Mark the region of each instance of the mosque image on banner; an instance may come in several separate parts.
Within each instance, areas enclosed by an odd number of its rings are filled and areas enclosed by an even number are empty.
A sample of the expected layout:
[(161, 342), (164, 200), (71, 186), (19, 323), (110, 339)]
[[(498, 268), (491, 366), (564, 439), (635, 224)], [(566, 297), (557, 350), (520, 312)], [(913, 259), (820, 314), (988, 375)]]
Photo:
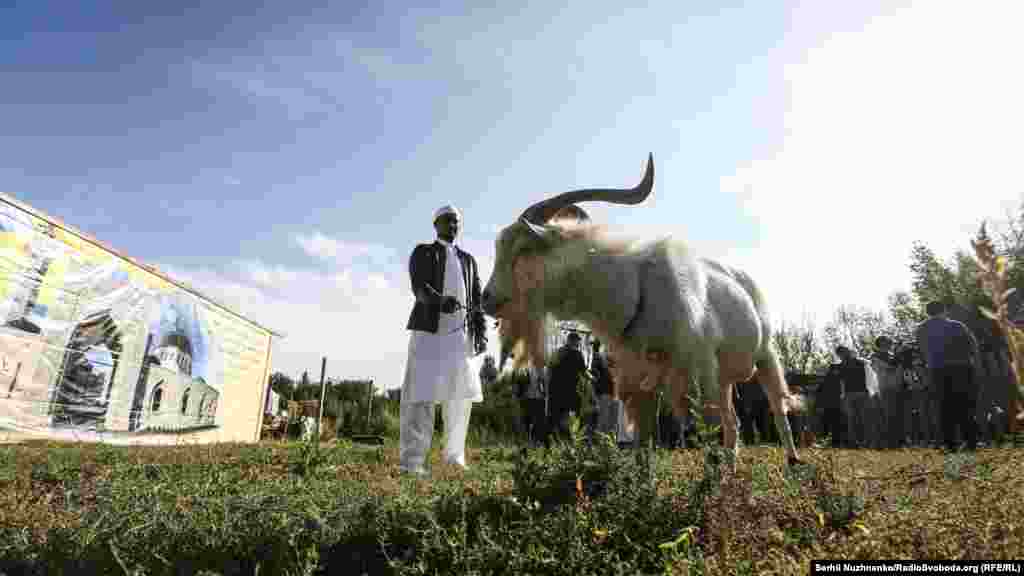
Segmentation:
[(197, 441), (256, 441), (259, 437), (270, 359), (271, 331), (232, 312), (150, 268), (136, 262), (4, 195), (0, 195), (0, 435), (162, 443), (186, 435)]

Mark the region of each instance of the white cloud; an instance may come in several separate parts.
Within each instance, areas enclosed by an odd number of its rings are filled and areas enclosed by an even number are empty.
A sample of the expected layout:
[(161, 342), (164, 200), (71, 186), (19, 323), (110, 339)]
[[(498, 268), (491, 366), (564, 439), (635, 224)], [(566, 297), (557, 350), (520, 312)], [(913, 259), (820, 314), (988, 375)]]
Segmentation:
[(299, 235), (294, 239), (307, 255), (337, 265), (345, 266), (358, 258), (368, 258), (375, 264), (381, 264), (385, 265), (391, 263), (396, 255), (394, 250), (389, 247), (375, 244), (347, 242), (330, 237), (318, 231), (314, 231), (311, 235)]
[[(405, 323), (412, 304), (412, 297), (383, 275), (371, 275), (342, 271), (323, 273), (311, 270), (287, 270), (256, 261), (234, 266), (241, 274), (228, 271), (163, 267), (169, 274), (190, 284), (203, 293), (261, 324), (285, 335), (273, 345), (273, 369), (296, 377), (307, 369), (313, 378), (317, 378), (321, 356), (327, 356), (328, 377), (372, 378), (382, 387), (392, 387), (400, 383), (407, 341)], [(267, 278), (299, 277), (304, 287), (300, 290), (267, 290)]]
[(1024, 173), (1020, 161), (1024, 154), (1024, 77), (1018, 72), (1024, 41), (1017, 24), (1024, 20), (1024, 4), (1017, 2), (929, 2), (873, 18), (861, 32), (840, 32), (806, 50), (782, 69), (787, 91), (783, 141), (772, 153), (739, 166), (735, 174), (722, 179), (722, 190), (739, 194), (761, 227), (760, 246), (728, 257), (759, 277), (778, 314), (795, 320), (808, 311), (822, 320), (844, 302), (881, 308), (889, 291), (909, 288), (908, 262), (912, 241), (921, 240), (943, 255), (970, 248), (969, 239), (983, 218), (998, 218), (1024, 194)]
[[(291, 268), (258, 260), (239, 261), (222, 270), (157, 266), (162, 270), (249, 318), (286, 336), (274, 344), (272, 369), (297, 377), (306, 369), (312, 378), (318, 378), (320, 358), (326, 355), (328, 377), (373, 378), (380, 389), (400, 386), (405, 364), (409, 334), (406, 325), (413, 303), (405, 268), (393, 267), (383, 272), (360, 263), (351, 263), (353, 255), (372, 254), (385, 248), (367, 245), (350, 245), (317, 232), (300, 245), (309, 254), (318, 255), (331, 264), (327, 270), (308, 268)], [(497, 339), (491, 329), (490, 352), (497, 356)], [(481, 268), (481, 274), (489, 274), (489, 268)], [(462, 244), (480, 244), (470, 239)]]

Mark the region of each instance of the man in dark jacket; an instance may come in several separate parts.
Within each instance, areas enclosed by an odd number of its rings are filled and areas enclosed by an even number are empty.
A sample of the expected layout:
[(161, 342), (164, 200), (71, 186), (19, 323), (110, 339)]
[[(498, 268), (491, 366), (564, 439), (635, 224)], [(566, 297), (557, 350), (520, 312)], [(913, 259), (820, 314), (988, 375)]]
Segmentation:
[(579, 348), (581, 339), (578, 333), (570, 332), (565, 345), (558, 352), (550, 371), (549, 404), (549, 414), (552, 420), (552, 427), (563, 433), (567, 431), (567, 418), (570, 412), (574, 412), (577, 417), (581, 416), (582, 399), (578, 391), (578, 384), (581, 376), (588, 370), (582, 353)]
[(831, 447), (843, 447), (845, 439), (845, 424), (842, 411), (841, 401), (843, 394), (840, 364), (831, 364), (825, 376), (824, 381), (819, 388), (815, 397), (816, 408), (820, 411), (822, 419), (822, 433), (831, 437)]
[(869, 447), (875, 431), (873, 429), (874, 423), (871, 399), (867, 385), (866, 362), (859, 358), (846, 346), (838, 346), (835, 351), (840, 360), (839, 371), (843, 386), (843, 404), (847, 422), (848, 441), (851, 447)]
[(447, 442), (443, 458), (447, 462), (465, 469), (465, 441), (472, 403), (482, 401), (483, 395), (478, 372), (470, 367), (469, 359), (486, 349), (485, 320), (480, 308), (481, 288), (476, 262), (473, 257), (454, 244), (462, 220), (459, 212), (451, 206), (444, 206), (434, 214), (434, 223), (437, 239), (434, 243), (417, 245), (410, 258), (409, 265), (412, 290), (416, 300), (407, 325), (411, 333), (400, 407), (400, 467), (402, 471), (425, 476), (424, 462), (431, 443), (435, 403), (443, 402)]
[(736, 403), (741, 421), (740, 429), (744, 444), (751, 446), (755, 444), (754, 432), (756, 427), (760, 443), (768, 443), (776, 441), (775, 428), (772, 422), (769, 401), (755, 374), (751, 379), (738, 383), (735, 387), (739, 394), (740, 402)]

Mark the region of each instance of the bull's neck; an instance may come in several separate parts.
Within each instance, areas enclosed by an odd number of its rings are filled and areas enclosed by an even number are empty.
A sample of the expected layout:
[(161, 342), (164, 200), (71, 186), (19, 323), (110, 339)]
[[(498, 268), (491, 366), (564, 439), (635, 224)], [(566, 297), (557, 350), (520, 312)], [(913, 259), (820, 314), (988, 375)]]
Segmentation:
[(616, 305), (619, 295), (615, 277), (608, 271), (608, 257), (600, 249), (582, 242), (576, 245), (565, 246), (553, 255), (545, 269), (545, 307), (550, 314), (561, 320), (573, 320), (582, 322), (593, 328), (620, 334), (629, 320), (623, 307)]

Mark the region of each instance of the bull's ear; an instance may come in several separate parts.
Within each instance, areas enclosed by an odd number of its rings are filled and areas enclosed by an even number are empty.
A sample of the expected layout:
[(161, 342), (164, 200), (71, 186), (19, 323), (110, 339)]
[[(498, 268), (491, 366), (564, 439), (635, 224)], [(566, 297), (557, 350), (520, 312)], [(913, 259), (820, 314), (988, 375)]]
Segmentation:
[(525, 225), (530, 232), (535, 236), (540, 239), (544, 239), (547, 235), (547, 228), (543, 225), (539, 225), (535, 224), (524, 218), (520, 218), (520, 222)]
[(528, 231), (538, 240), (539, 240), (545, 244), (549, 244), (558, 238), (558, 229), (551, 226), (535, 224), (524, 218), (520, 218), (520, 222), (525, 225)]

